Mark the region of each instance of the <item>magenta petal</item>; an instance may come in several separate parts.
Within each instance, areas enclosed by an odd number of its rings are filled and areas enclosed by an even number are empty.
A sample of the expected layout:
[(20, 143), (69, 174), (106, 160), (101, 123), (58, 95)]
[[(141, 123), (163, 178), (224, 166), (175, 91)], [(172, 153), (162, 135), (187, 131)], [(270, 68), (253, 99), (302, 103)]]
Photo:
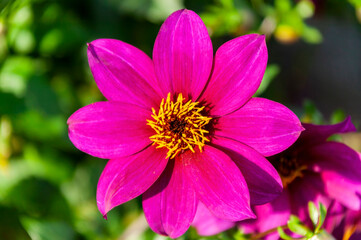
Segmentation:
[(296, 141), (303, 129), (300, 122), (295, 114), (290, 110), (281, 104), (262, 98), (253, 98), (240, 109), (233, 113), (220, 118), (216, 127), (215, 135), (233, 139), (246, 144), (259, 152), (265, 156), (270, 156), (278, 153), (286, 149)]
[(301, 146), (308, 145), (313, 145), (317, 143), (321, 143), (325, 141), (331, 136), (334, 134), (340, 133), (344, 133), (356, 131), (356, 127), (352, 124), (350, 116), (349, 118), (348, 116), (343, 122), (337, 124), (331, 125), (320, 125), (308, 124), (304, 123), (302, 124), (306, 130), (302, 132), (302, 133), (298, 142)]
[(289, 218), (291, 213), (289, 196), (287, 191), (284, 191), (279, 197), (272, 202), (271, 203), (260, 206), (255, 206), (255, 211), (257, 215), (260, 218), (258, 223), (262, 225), (259, 228), (260, 231), (266, 231), (273, 228), (284, 225), (286, 224)]
[(211, 141), (216, 147), (224, 152), (235, 162), (242, 173), (247, 183), (250, 193), (251, 205), (257, 205), (264, 204), (271, 201), (280, 195), (283, 188), (281, 179), (277, 171), (268, 160), (252, 148), (248, 146), (233, 140), (222, 138), (215, 138)]
[(151, 112), (144, 109), (136, 105), (117, 102), (98, 102), (84, 107), (78, 110), (69, 118), (67, 122), (69, 126), (69, 138), (77, 148), (91, 155), (102, 158), (108, 158), (108, 159), (127, 156), (139, 151), (151, 143), (149, 138), (153, 133), (152, 129), (146, 125), (146, 119), (151, 116)]
[(170, 15), (163, 24), (156, 39), (153, 52), (154, 68), (164, 95), (168, 93), (183, 93), (183, 96), (190, 96), (195, 101), (203, 89), (209, 77), (212, 66), (213, 56), (212, 44), (205, 25), (197, 14), (190, 10), (179, 10)]
[[(263, 205), (254, 206), (254, 210), (256, 214), (257, 219), (249, 221), (244, 221), (239, 223), (240, 227), (247, 233), (255, 232), (264, 232), (269, 230), (286, 224), (291, 214), (291, 209), (289, 195), (289, 193), (286, 189), (278, 198), (271, 202)], [(278, 237), (274, 237), (268, 236), (267, 240), (268, 239), (278, 239)]]
[(107, 164), (100, 177), (97, 188), (97, 203), (99, 210), (104, 216), (113, 208), (140, 195), (148, 189), (157, 179), (161, 174), (166, 166), (167, 162), (166, 155), (166, 151), (161, 149), (156, 149), (152, 145), (144, 150), (132, 156), (115, 159), (110, 160)]
[(231, 221), (221, 219), (216, 217), (200, 202), (199, 201), (196, 214), (194, 220), (192, 224), (197, 230), (198, 234), (201, 236), (209, 236), (217, 234), (229, 229), (235, 226), (236, 223)]
[(332, 233), (335, 238), (336, 236), (336, 239), (342, 239), (342, 235), (340, 238), (337, 234), (340, 232), (336, 229), (340, 229), (337, 227), (340, 226), (345, 223), (344, 220), (345, 214), (347, 209), (341, 204), (340, 203), (336, 201), (332, 201), (332, 202), (328, 208), (326, 218), (323, 227), (328, 233)]
[(361, 182), (356, 182), (349, 179), (335, 172), (324, 171), (321, 175), (325, 183), (326, 187), (326, 193), (331, 197), (335, 199), (348, 208), (354, 210), (359, 210), (361, 207)]
[(186, 171), (190, 180), (191, 180), (199, 198), (210, 211), (216, 216), (222, 219), (233, 221), (237, 221), (255, 217), (250, 207), (250, 197), (246, 182), (241, 172), (235, 163), (223, 152), (215, 148), (206, 145), (202, 153), (197, 152), (193, 153), (189, 151), (182, 154), (182, 161), (186, 167)]
[(185, 175), (185, 170), (181, 160), (177, 158), (174, 160), (170, 160), (168, 165), (163, 173), (150, 189), (147, 190), (143, 195), (143, 207), (145, 215), (151, 229), (157, 233), (170, 236), (172, 238), (178, 237), (185, 233), (191, 224), (194, 218), (196, 212), (197, 202), (195, 191)]
[(309, 159), (312, 164), (310, 166), (314, 171), (319, 172), (325, 184), (326, 193), (344, 205), (354, 210), (361, 208), (361, 176), (360, 172), (361, 166), (361, 161), (359, 153), (358, 153), (344, 144), (336, 142), (325, 142), (325, 143), (317, 145), (310, 149), (305, 157)]
[(313, 169), (314, 171), (322, 173), (324, 171), (334, 171), (352, 180), (359, 181), (361, 185), (361, 176), (360, 172), (361, 166), (361, 162), (359, 153), (342, 143), (329, 141), (322, 144), (320, 144), (308, 149), (307, 153), (302, 157), (305, 159), (309, 159), (309, 167)]
[(262, 80), (267, 63), (268, 55), (264, 36), (256, 34), (249, 34), (231, 40), (222, 45), (217, 51), (215, 57), (214, 67), (210, 81), (201, 99), (203, 99), (213, 107), (211, 114), (221, 116), (234, 111), (239, 108), (251, 98), (258, 88)]
[(331, 202), (329, 198), (325, 196), (324, 187), (324, 183), (319, 175), (315, 173), (310, 171), (306, 171), (303, 178), (297, 178), (288, 186), (288, 190), (290, 193), (290, 198), (292, 213), (296, 215), (303, 221), (310, 221), (308, 214), (308, 202), (311, 201), (317, 204), (319, 202), (323, 203), (327, 208)]
[(118, 40), (108, 39), (98, 39), (88, 44), (88, 61), (95, 80), (101, 92), (108, 100), (134, 103), (149, 108), (159, 105), (161, 98), (159, 91), (156, 90), (157, 82), (155, 76), (152, 60), (144, 53), (140, 50), (128, 44)]

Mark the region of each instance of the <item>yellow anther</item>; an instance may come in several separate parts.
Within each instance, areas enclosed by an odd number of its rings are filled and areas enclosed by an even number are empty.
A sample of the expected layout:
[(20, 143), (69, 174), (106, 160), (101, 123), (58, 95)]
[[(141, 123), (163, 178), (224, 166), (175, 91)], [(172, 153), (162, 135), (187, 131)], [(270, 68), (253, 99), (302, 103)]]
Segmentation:
[(147, 125), (151, 126), (156, 133), (149, 139), (155, 144), (157, 144), (156, 148), (166, 147), (168, 149), (167, 158), (173, 158), (179, 153), (188, 149), (195, 153), (194, 146), (198, 146), (201, 153), (206, 141), (209, 142), (209, 139), (204, 135), (210, 132), (203, 128), (210, 122), (211, 118), (201, 114), (201, 112), (204, 108), (204, 106), (199, 107), (197, 102), (193, 102), (190, 100), (184, 103), (185, 98), (180, 93), (177, 97), (175, 103), (171, 99), (171, 94), (169, 93), (166, 99), (162, 99), (158, 113), (152, 107), (152, 116), (153, 120), (147, 120)]
[(283, 185), (284, 189), (285, 188), (298, 177), (302, 177), (304, 176), (303, 171), (308, 169), (306, 165), (301, 165), (303, 166), (300, 166), (296, 169), (288, 176), (284, 176), (281, 174), (280, 174)]

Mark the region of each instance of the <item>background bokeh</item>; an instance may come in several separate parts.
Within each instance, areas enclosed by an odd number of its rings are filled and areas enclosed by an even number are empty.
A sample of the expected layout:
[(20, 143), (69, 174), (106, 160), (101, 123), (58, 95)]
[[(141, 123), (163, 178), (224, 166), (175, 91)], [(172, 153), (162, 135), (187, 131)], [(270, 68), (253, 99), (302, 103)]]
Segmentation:
[[(269, 53), (269, 63), (262, 85), (257, 95), (281, 102), (293, 110), (304, 121), (318, 123), (338, 122), (347, 115), (351, 115), (354, 123), (360, 129), (361, 111), (361, 2), (357, 0), (276, 0), (272, 1), (256, 0), (92, 0), (0, 0), (0, 240), (32, 239), (36, 240), (111, 239), (164, 239), (152, 232), (143, 220), (140, 199), (136, 199), (110, 211), (107, 222), (97, 210), (95, 196), (97, 180), (107, 161), (88, 156), (75, 148), (68, 139), (66, 122), (68, 117), (80, 107), (104, 99), (93, 80), (86, 58), (86, 43), (98, 38), (115, 38), (129, 43), (141, 49), (151, 56), (154, 41), (161, 24), (170, 13), (181, 8), (188, 8), (198, 13), (208, 27), (215, 49), (229, 39), (251, 32), (266, 34)], [(342, 139), (360, 151), (360, 135), (356, 132)], [(197, 233), (192, 229), (182, 239), (198, 239)], [(222, 239), (234, 237), (235, 229), (222, 234)]]

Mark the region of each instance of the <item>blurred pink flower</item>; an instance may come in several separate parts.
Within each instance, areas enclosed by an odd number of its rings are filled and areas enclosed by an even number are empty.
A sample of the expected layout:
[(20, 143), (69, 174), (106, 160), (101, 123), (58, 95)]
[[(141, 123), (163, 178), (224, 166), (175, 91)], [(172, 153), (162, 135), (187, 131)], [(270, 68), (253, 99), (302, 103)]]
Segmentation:
[(99, 89), (108, 101), (91, 104), (76, 111), (68, 120), (70, 139), (77, 148), (93, 156), (110, 159), (100, 177), (97, 192), (97, 205), (104, 217), (112, 208), (143, 194), (143, 208), (149, 225), (155, 232), (175, 238), (183, 234), (189, 227), (194, 218), (198, 202), (202, 202), (213, 214), (221, 218), (236, 221), (255, 217), (249, 204), (263, 204), (272, 200), (282, 191), (281, 180), (275, 169), (265, 157), (278, 153), (289, 147), (298, 137), (303, 128), (295, 115), (283, 105), (266, 99), (252, 97), (259, 86), (265, 70), (268, 56), (264, 37), (256, 34), (247, 35), (231, 40), (220, 47), (213, 60), (212, 44), (206, 28), (198, 15), (189, 10), (179, 10), (168, 17), (161, 28), (155, 42), (152, 60), (140, 50), (124, 42), (110, 39), (98, 39), (88, 44), (89, 65)]
[[(357, 210), (361, 210), (361, 161), (360, 154), (342, 143), (326, 140), (332, 135), (338, 133), (344, 133), (356, 130), (348, 117), (344, 122), (338, 124), (332, 125), (319, 126), (310, 124), (303, 124), (305, 130), (295, 144), (285, 151), (270, 158), (269, 159), (278, 171), (282, 179), (284, 190), (280, 197), (271, 202), (264, 205), (253, 207), (258, 219), (241, 222), (241, 227), (247, 232), (264, 232), (270, 229), (286, 224), (290, 214), (296, 215), (303, 221), (309, 221), (308, 216), (308, 202), (312, 201), (316, 203), (321, 202), (331, 208), (328, 214), (336, 214), (332, 212), (339, 210), (331, 205), (340, 203), (348, 209)], [(264, 239), (279, 239), (277, 232)], [(330, 223), (327, 230), (332, 231)]]
[[(361, 216), (360, 212), (361, 206), (361, 155), (344, 144), (326, 140), (334, 134), (356, 131), (349, 117), (343, 122), (335, 125), (321, 126), (309, 124), (303, 124), (305, 130), (295, 144), (285, 151), (269, 158), (276, 168), (281, 176), (284, 187), (282, 194), (270, 203), (253, 207), (258, 219), (242, 221), (238, 225), (247, 233), (262, 233), (279, 226), (285, 225), (291, 214), (297, 215), (304, 221), (308, 221), (308, 211), (307, 207), (308, 201), (320, 201), (329, 207), (324, 228), (331, 233), (337, 227), (337, 239), (341, 239), (344, 234), (353, 231), (357, 232), (361, 230)], [(201, 236), (207, 236), (217, 234), (234, 226), (238, 223), (218, 218), (200, 204), (196, 216), (192, 224)], [(279, 239), (277, 231), (269, 235), (264, 239)], [(357, 239), (353, 235), (351, 239)], [(343, 221), (346, 210), (346, 217)]]

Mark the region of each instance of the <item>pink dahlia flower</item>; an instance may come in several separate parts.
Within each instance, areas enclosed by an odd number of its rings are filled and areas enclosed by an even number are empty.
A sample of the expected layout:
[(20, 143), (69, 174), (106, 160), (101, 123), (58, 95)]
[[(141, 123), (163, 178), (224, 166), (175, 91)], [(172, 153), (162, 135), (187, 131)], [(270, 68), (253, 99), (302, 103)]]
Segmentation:
[(264, 157), (278, 153), (289, 147), (299, 136), (303, 128), (295, 115), (282, 104), (260, 98), (252, 98), (260, 84), (267, 64), (267, 51), (264, 37), (256, 34), (247, 35), (231, 40), (220, 47), (213, 60), (212, 44), (206, 28), (198, 15), (188, 10), (179, 10), (168, 17), (162, 26), (155, 42), (152, 60), (140, 50), (124, 42), (110, 39), (98, 39), (88, 44), (89, 65), (99, 89), (108, 101), (95, 103), (77, 110), (68, 120), (70, 139), (77, 148), (93, 156), (110, 159), (100, 177), (97, 190), (97, 205), (104, 217), (112, 208), (143, 194), (143, 207), (147, 221), (154, 231), (174, 238), (183, 234), (189, 227), (195, 215), (198, 202), (202, 202), (213, 214), (221, 218), (236, 221), (255, 217), (249, 204), (263, 204), (275, 198), (282, 190), (281, 180), (275, 169)]
[[(285, 151), (269, 158), (281, 176), (284, 188), (282, 194), (270, 203), (253, 207), (258, 219), (243, 221), (238, 224), (247, 233), (262, 233), (286, 224), (291, 214), (297, 215), (304, 221), (308, 221), (308, 201), (320, 201), (328, 206), (328, 213), (324, 227), (331, 233), (335, 227), (339, 225), (347, 212), (341, 231), (339, 226), (337, 233), (348, 234), (361, 230), (361, 155), (344, 144), (326, 140), (334, 134), (356, 131), (349, 117), (343, 122), (338, 124), (322, 126), (307, 124), (303, 124), (305, 130), (295, 144)], [(200, 203), (193, 224), (201, 236), (215, 235), (234, 226), (238, 223), (218, 218)], [(269, 235), (265, 239), (279, 239), (278, 234), (275, 230), (274, 233)]]
[[(339, 207), (335, 207), (338, 203), (342, 204), (345, 208), (357, 211), (361, 209), (361, 159), (360, 154), (344, 144), (332, 141), (325, 141), (332, 135), (338, 133), (344, 133), (356, 130), (348, 117), (344, 122), (338, 124), (332, 125), (319, 126), (310, 124), (303, 124), (305, 130), (295, 144), (285, 151), (270, 158), (269, 159), (279, 173), (283, 182), (284, 190), (280, 196), (271, 202), (264, 205), (253, 207), (257, 216), (257, 220), (249, 220), (241, 226), (248, 232), (264, 232), (270, 229), (286, 224), (290, 214), (297, 215), (303, 221), (308, 221), (308, 211), (307, 207), (309, 201), (317, 202), (321, 202), (329, 208), (329, 214), (339, 216)], [(266, 239), (279, 239), (277, 232), (268, 236)], [(332, 225), (329, 220), (327, 230), (332, 231)]]

